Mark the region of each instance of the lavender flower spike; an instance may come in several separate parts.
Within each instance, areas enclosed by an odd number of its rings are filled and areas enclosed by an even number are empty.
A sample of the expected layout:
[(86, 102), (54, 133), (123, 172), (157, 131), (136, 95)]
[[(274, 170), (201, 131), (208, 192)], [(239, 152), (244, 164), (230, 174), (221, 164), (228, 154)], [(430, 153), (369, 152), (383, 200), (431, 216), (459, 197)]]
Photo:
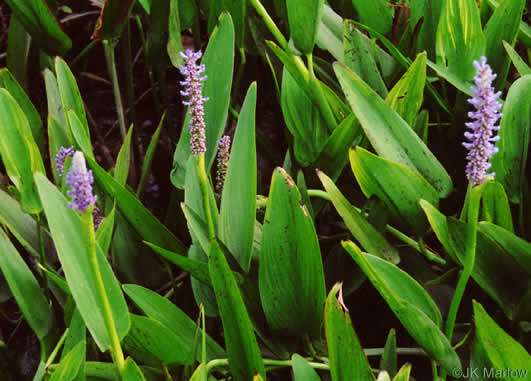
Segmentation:
[(183, 104), (190, 107), (191, 120), (190, 118), (191, 151), (193, 155), (197, 155), (206, 152), (206, 147), (205, 128), (203, 102), (209, 100), (201, 95), (202, 87), (202, 83), (207, 77), (200, 74), (205, 71), (205, 65), (196, 65), (196, 61), (202, 57), (202, 51), (193, 52), (190, 48), (179, 54), (186, 60), (185, 65), (180, 67), (180, 71), (185, 77), (185, 81), (180, 82), (186, 89), (180, 92), (180, 95), (188, 97), (188, 101), (183, 101)]
[(487, 62), (486, 57), (481, 57), (479, 62), (474, 60), (474, 66), (478, 70), (474, 80), (476, 87), (471, 87), (474, 96), (467, 101), (474, 106), (476, 110), (468, 113), (468, 116), (474, 120), (465, 124), (472, 132), (465, 132), (465, 136), (470, 142), (462, 143), (468, 151), (467, 157), (466, 176), (473, 186), (483, 183), (486, 179), (493, 178), (495, 174), (487, 172), (491, 165), (488, 161), (499, 149), (493, 145), (499, 138), (496, 131), (499, 130), (499, 126), (495, 125), (502, 114), (498, 112), (501, 107), (501, 103), (497, 101), (502, 92), (495, 92), (491, 82), (496, 78)]
[(56, 166), (59, 176), (62, 176), (64, 172), (64, 164), (67, 157), (73, 157), (74, 153), (74, 149), (72, 145), (68, 148), (61, 146), (55, 158)]
[(67, 194), (73, 198), (72, 202), (67, 206), (82, 213), (92, 204), (96, 202), (97, 198), (92, 192), (93, 175), (91, 170), (87, 170), (84, 156), (82, 152), (76, 151), (73, 157), (72, 164), (69, 172), (66, 177), (66, 185), (72, 188)]
[(218, 144), (219, 150), (218, 149), (217, 160), (216, 188), (218, 192), (221, 193), (223, 189), (224, 184), (228, 166), (230, 156), (230, 152), (231, 140), (229, 135), (225, 135), (219, 140)]

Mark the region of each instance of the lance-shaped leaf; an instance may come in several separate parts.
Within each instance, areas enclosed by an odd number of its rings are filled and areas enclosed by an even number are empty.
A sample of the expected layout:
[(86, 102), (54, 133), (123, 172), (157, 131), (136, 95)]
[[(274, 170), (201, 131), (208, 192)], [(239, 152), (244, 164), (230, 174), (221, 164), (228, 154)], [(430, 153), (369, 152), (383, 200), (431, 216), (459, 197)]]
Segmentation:
[(331, 377), (332, 381), (355, 380), (375, 380), (369, 363), (362, 348), (358, 338), (353, 328), (350, 316), (342, 299), (341, 283), (337, 283), (327, 296), (324, 314), (325, 316), (325, 326), (326, 338), (329, 356), (329, 361)]
[(213, 240), (210, 247), (209, 256), (209, 269), (219, 311), (222, 322), (230, 368), (235, 381), (248, 381), (257, 373), (265, 378), (265, 370), (250, 318), (241, 295), (234, 276), (220, 247), (217, 240)]
[(337, 211), (343, 219), (347, 227), (355, 238), (367, 252), (371, 253), (391, 262), (397, 264), (400, 260), (398, 252), (375, 227), (371, 225), (367, 218), (363, 217), (360, 211), (353, 207), (328, 176), (318, 169), (318, 176), (331, 199)]
[(502, 185), (495, 181), (489, 181), (486, 186), (483, 192), (481, 202), (482, 207), (481, 210), (481, 220), (490, 222), (510, 231), (514, 233), (514, 230), (511, 211), (508, 199), (505, 191)]
[(287, 0), (286, 3), (291, 37), (297, 49), (306, 54), (311, 53), (317, 38), (317, 34), (323, 8), (324, 0)]
[(64, 54), (71, 49), (72, 43), (70, 39), (63, 31), (58, 21), (52, 12), (45, 0), (5, 0), (15, 16), (29, 33), (34, 41), (45, 51), (49, 54)]
[(230, 14), (232, 18), (234, 23), (235, 35), (235, 39), (236, 47), (243, 48), (244, 46), (246, 27), (246, 23), (248, 19), (247, 13), (248, 1), (246, 0), (222, 0), (224, 7)]
[(503, 45), (513, 64), (518, 72), (521, 76), (524, 76), (528, 74), (531, 74), (531, 69), (525, 62), (518, 54), (510, 44), (505, 41), (502, 41)]
[[(207, 151), (205, 155), (205, 164), (208, 170), (213, 163), (217, 149), (217, 143), (221, 136), (225, 127), (227, 117), (231, 91), (234, 60), (234, 29), (231, 17), (228, 13), (223, 13), (219, 19), (219, 24), (212, 33), (201, 63), (205, 65), (205, 73), (207, 78), (203, 86), (203, 96), (210, 98), (204, 105), (206, 132)], [(177, 188), (184, 188), (187, 159), (191, 156), (190, 141), (190, 113), (187, 113), (180, 138), (174, 154), (173, 169), (171, 173), (172, 182)]]
[(2, 254), (0, 257), (0, 269), (25, 319), (38, 338), (41, 340), (48, 334), (53, 325), (53, 312), (49, 305), (47, 300), (37, 281), (31, 271), (15, 248), (2, 228), (0, 228), (0, 250)]
[(504, 106), (498, 134), (501, 139), (495, 144), (500, 150), (490, 160), (495, 177), (504, 187), (511, 202), (520, 203), (522, 195), (522, 187), (526, 177), (525, 173), (531, 129), (531, 97), (528, 96), (531, 90), (531, 75), (525, 75), (513, 83), (510, 88)]
[(295, 381), (321, 381), (321, 379), (317, 373), (308, 363), (304, 358), (297, 354), (292, 355), (292, 368)]
[(145, 378), (141, 370), (131, 357), (128, 357), (125, 363), (125, 365), (121, 375), (124, 380), (133, 381), (145, 381)]
[[(82, 223), (78, 214), (67, 206), (67, 201), (55, 186), (48, 181), (44, 175), (36, 172), (35, 179), (50, 229), (64, 273), (77, 307), (100, 350), (105, 351), (111, 347), (111, 341), (104, 321), (103, 312), (99, 305), (100, 298), (94, 280), (96, 275), (92, 273), (89, 263), (88, 244), (86, 237), (82, 232)], [(96, 244), (96, 254), (102, 279), (112, 312), (118, 335), (122, 339), (129, 329), (129, 318), (127, 306), (119, 284), (111, 268), (99, 246)]]
[[(262, 304), (267, 321), (272, 330), (293, 335), (301, 335), (305, 333), (318, 336), (322, 321), (322, 309), (325, 297), (325, 288), (323, 267), (319, 244), (312, 219), (306, 207), (302, 202), (300, 193), (291, 177), (281, 168), (276, 168), (273, 175), (264, 221), (259, 271), (259, 285)], [(302, 321), (299, 316), (306, 316)]]
[(32, 132), (27, 118), (15, 99), (8, 93), (6, 89), (0, 89), (0, 137), (0, 154), (7, 173), (10, 179), (16, 187), (20, 194), (21, 200), (21, 205), (24, 211), (32, 214), (40, 212), (42, 208), (34, 183), (32, 173), (36, 172), (45, 173), (44, 167), (40, 153), (36, 144), (33, 138)]
[(179, 6), (182, 1), (176, 0), (170, 0), (170, 7), (168, 27), (168, 35), (167, 52), (173, 66), (179, 68), (184, 62), (183, 58), (180, 56), (180, 52), (184, 50), (181, 39), (181, 26), (179, 10)]
[(437, 191), (442, 198), (449, 195), (452, 189), (452, 181), (445, 169), (416, 133), (412, 129), (390, 106), (354, 73), (344, 65), (335, 62), (334, 69), (342, 88), (352, 109), (359, 121), (373, 147), (380, 156), (406, 166), (415, 171), (419, 172)]
[(393, 19), (394, 10), (387, 1), (383, 0), (372, 1), (370, 2), (363, 0), (351, 0), (360, 18), (361, 23), (367, 25), (382, 34), (386, 34), (391, 30)]
[(249, 88), (241, 110), (232, 146), (221, 202), (220, 212), (219, 233), (221, 239), (241, 265), (245, 272), (249, 270), (253, 245), (254, 229), (256, 214), (256, 191), (257, 177), (255, 131), (256, 83), (252, 83)]
[(442, 319), (438, 308), (426, 292), (414, 279), (394, 265), (369, 254), (363, 254), (353, 242), (342, 242), (343, 246), (360, 267), (371, 282), (412, 337), (432, 358), (440, 362), (442, 368), (449, 372), (453, 369), (461, 368), (460, 359), (441, 330)]
[(80, 371), (82, 366), (84, 365), (85, 357), (86, 341), (81, 341), (62, 359), (53, 373), (49, 380), (52, 381), (57, 381), (74, 380), (78, 375)]
[(474, 0), (447, 0), (443, 6), (437, 30), (436, 41), (437, 63), (448, 67), (448, 70), (463, 80), (471, 80), (475, 74), (475, 69), (472, 63), (484, 54), (486, 43), (481, 24), (479, 10)]
[(428, 226), (422, 210), (418, 203), (421, 198), (427, 200), (434, 205), (438, 205), (439, 198), (434, 188), (421, 176), (416, 172), (404, 166), (379, 157), (359, 147), (350, 150), (350, 161), (353, 172), (362, 190), (366, 197), (376, 196), (387, 206), (395, 223), (400, 227), (413, 231), (418, 234), (422, 234)]

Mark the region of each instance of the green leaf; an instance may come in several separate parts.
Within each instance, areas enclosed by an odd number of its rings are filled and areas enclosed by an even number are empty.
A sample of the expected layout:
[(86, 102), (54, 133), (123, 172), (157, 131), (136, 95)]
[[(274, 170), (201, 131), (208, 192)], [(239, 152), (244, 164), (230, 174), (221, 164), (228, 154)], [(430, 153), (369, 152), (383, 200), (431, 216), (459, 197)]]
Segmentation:
[(49, 380), (52, 381), (70, 381), (75, 379), (78, 375), (80, 371), (85, 360), (85, 353), (86, 343), (85, 341), (81, 341), (62, 359), (53, 373)]
[(422, 18), (422, 24), (419, 31), (416, 43), (416, 52), (427, 51), (429, 57), (435, 57), (436, 33), (442, 7), (445, 3), (441, 1), (411, 0), (410, 5), (410, 12), (409, 21), (410, 25), (416, 26)]
[(77, 308), (75, 308), (72, 314), (68, 327), (68, 331), (63, 348), (61, 359), (63, 359), (73, 350), (75, 346), (82, 342), (86, 343), (86, 327), (82, 318), (82, 317)]
[(170, 0), (170, 6), (169, 19), (168, 26), (169, 32), (167, 47), (167, 53), (170, 59), (173, 66), (177, 68), (184, 64), (184, 59), (180, 56), (180, 52), (184, 51), (181, 39), (181, 27), (179, 11), (179, 6), (182, 1), (178, 0)]
[[(67, 207), (67, 201), (54, 185), (49, 182), (44, 175), (37, 172), (34, 176), (58, 255), (67, 281), (77, 306), (87, 326), (98, 346), (103, 352), (111, 347), (110, 338), (104, 321), (103, 312), (99, 305), (99, 296), (94, 283), (95, 275), (90, 270), (88, 249), (89, 245), (82, 231), (81, 220), (78, 214), (73, 210)], [(118, 282), (100, 247), (96, 244), (96, 253), (101, 275), (110, 304), (118, 335), (121, 339), (129, 329), (129, 319), (127, 306)]]
[[(492, 367), (490, 369), (495, 376), (488, 378), (502, 378), (506, 379), (513, 378), (526, 378), (528, 367), (531, 362), (531, 357), (524, 347), (503, 330), (486, 312), (479, 302), (473, 301), (474, 319), (475, 333), (474, 346), (480, 347)], [(495, 377), (496, 372), (500, 373), (504, 371), (512, 372), (509, 374), (500, 374), (500, 377)], [(486, 372), (490, 368), (485, 368)], [(521, 372), (519, 375), (515, 372)]]
[(359, 147), (350, 150), (350, 159), (352, 170), (364, 194), (368, 198), (374, 195), (386, 205), (397, 226), (410, 230), (421, 235), (428, 226), (422, 210), (418, 203), (420, 199), (428, 200), (431, 204), (438, 205), (438, 195), (434, 188), (421, 176), (407, 167), (375, 155)]
[(511, 85), (503, 109), (503, 113), (500, 124), (500, 129), (498, 133), (500, 139), (496, 144), (500, 151), (492, 157), (490, 161), (492, 165), (492, 172), (496, 173), (495, 179), (503, 185), (511, 202), (519, 204), (522, 200), (522, 187), (526, 177), (525, 171), (528, 153), (528, 148), (530, 140), (531, 120), (531, 99), (528, 95), (531, 90), (531, 74), (520, 78)]
[(95, 178), (108, 195), (113, 197), (119, 210), (144, 240), (148, 241), (160, 246), (176, 252), (184, 253), (186, 249), (182, 243), (169, 231), (167, 227), (163, 224), (146, 208), (145, 208), (134, 194), (122, 186), (110, 175), (93, 160), (89, 157), (85, 156), (88, 165), (92, 170)]
[(134, 126), (131, 126), (123, 142), (117, 158), (114, 170), (114, 177), (119, 184), (124, 187), (126, 185), (129, 172), (131, 152), (131, 139)]
[(58, 54), (62, 55), (71, 49), (72, 43), (70, 39), (63, 31), (58, 21), (45, 0), (5, 0), (13, 13), (28, 32), (39, 47), (51, 55)]
[(439, 362), (442, 368), (449, 372), (453, 369), (461, 367), (459, 358), (440, 328), (442, 320), (439, 310), (433, 301), (422, 287), (412, 278), (407, 274), (393, 265), (369, 254), (363, 254), (356, 245), (351, 242), (342, 242), (343, 246), (358, 264), (368, 278), (393, 311), (404, 327), (412, 337), (431, 357)]
[(384, 351), (380, 360), (379, 368), (388, 372), (392, 378), (397, 372), (397, 346), (396, 333), (395, 329), (390, 329), (384, 348)]
[(6, 89), (0, 89), (0, 137), (0, 154), (7, 173), (10, 179), (20, 193), (22, 209), (26, 212), (32, 214), (39, 213), (42, 209), (32, 176), (33, 172), (45, 173), (44, 167), (40, 153), (36, 144), (33, 138), (32, 132), (27, 119), (23, 111), (13, 97), (8, 93)]
[[(205, 154), (205, 164), (208, 171), (214, 160), (217, 149), (217, 143), (223, 133), (227, 118), (232, 83), (234, 59), (234, 29), (231, 17), (227, 12), (220, 15), (218, 27), (213, 31), (201, 63), (205, 65), (207, 78), (203, 85), (203, 96), (210, 99), (204, 104), (207, 150)], [(174, 155), (173, 168), (171, 175), (171, 181), (177, 187), (183, 189), (185, 180), (186, 163), (191, 155), (190, 144), (190, 114), (187, 113), (180, 138)]]
[(387, 34), (391, 29), (393, 21), (393, 17), (394, 11), (393, 7), (389, 6), (388, 2), (384, 0), (380, 0), (369, 2), (362, 0), (352, 0), (352, 3), (362, 23), (369, 26), (382, 34)]
[(82, 150), (84, 154), (94, 160), (95, 159), (94, 155), (92, 151), (92, 146), (90, 138), (90, 135), (88, 135), (88, 127), (84, 126), (76, 113), (72, 110), (68, 110), (67, 116), (72, 134), (78, 147)]
[(162, 116), (158, 126), (156, 130), (152, 136), (144, 157), (139, 183), (137, 191), (137, 197), (140, 196), (144, 188), (151, 170), (153, 160), (159, 139), (162, 128), (164, 125), (165, 116), (165, 112)]
[(168, 56), (167, 47), (169, 31), (170, 0), (152, 0), (152, 5), (149, 17), (150, 23), (146, 38), (146, 61), (149, 66), (159, 68), (165, 68), (168, 63)]
[(0, 70), (0, 87), (4, 87), (16, 101), (22, 110), (27, 119), (32, 132), (33, 137), (38, 146), (41, 144), (44, 136), (44, 133), (41, 119), (39, 114), (24, 90), (13, 76), (8, 69), (4, 68)]
[[(196, 331), (199, 329), (195, 322), (190, 319), (184, 312), (167, 299), (148, 289), (137, 285), (129, 284), (122, 286), (125, 292), (142, 311), (150, 318), (160, 323), (173, 332), (179, 339), (183, 343), (189, 348), (192, 348)], [(210, 336), (206, 335), (206, 352), (208, 361), (218, 358), (222, 358), (226, 357), (225, 352)], [(198, 350), (194, 357), (196, 360), (201, 361), (201, 350)]]
[(90, 137), (90, 134), (83, 101), (78, 87), (75, 78), (64, 60), (59, 57), (56, 57), (55, 62), (55, 67), (59, 91), (61, 96), (63, 108), (65, 115), (65, 119), (68, 123), (68, 119), (66, 116), (69, 110), (73, 110), (80, 122), (80, 128), (82, 128), (85, 133), (78, 135), (82, 136), (86, 136)]
[(9, 19), (9, 26), (7, 32), (7, 49), (6, 66), (11, 72), (23, 88), (27, 88), (28, 76), (28, 64), (31, 48), (31, 37), (15, 15)]
[(510, 58), (505, 54), (502, 41), (506, 41), (512, 46), (514, 46), (518, 35), (519, 25), (526, 2), (525, 0), (504, 0), (494, 11), (485, 27), (484, 33), (486, 40), (486, 55), (493, 72), (498, 74), (495, 80), (496, 87), (502, 88), (505, 82), (509, 70), (510, 62)]
[(48, 137), (49, 149), (50, 163), (56, 184), (61, 185), (64, 181), (64, 176), (60, 176), (58, 171), (55, 159), (61, 147), (67, 148), (73, 145), (69, 138), (67, 136), (67, 131), (64, 126), (58, 120), (54, 115), (48, 114)]
[(262, 359), (250, 319), (233, 274), (217, 241), (214, 239), (211, 244), (209, 255), (209, 269), (223, 327), (230, 368), (235, 381), (248, 381), (257, 373), (265, 377), (265, 371)]
[(452, 189), (452, 180), (444, 168), (409, 125), (355, 74), (342, 64), (334, 63), (334, 69), (349, 103), (376, 152), (384, 158), (394, 161), (422, 174), (437, 191), (442, 198), (448, 196)]
[[(325, 288), (323, 267), (319, 244), (314, 225), (306, 206), (302, 204), (301, 196), (292, 178), (281, 168), (276, 168), (273, 175), (265, 214), (260, 255), (259, 278), (260, 297), (268, 324), (273, 331), (285, 334), (296, 335), (308, 334), (318, 336), (322, 320), (322, 308), (325, 298)], [(299, 316), (306, 316), (301, 322)]]
[(235, 35), (235, 42), (237, 48), (243, 48), (245, 39), (246, 27), (246, 22), (249, 16), (247, 14), (248, 0), (222, 0), (224, 7), (230, 14), (234, 23)]
[(114, 205), (111, 211), (103, 220), (100, 225), (97, 229), (96, 234), (96, 240), (101, 249), (102, 249), (103, 253), (107, 253), (111, 244), (113, 235), (116, 207), (115, 209)]
[(125, 363), (125, 365), (123, 370), (121, 374), (121, 376), (124, 380), (133, 381), (145, 381), (145, 378), (142, 372), (138, 366), (134, 361), (132, 358), (128, 357)]
[(249, 271), (253, 246), (254, 228), (256, 216), (256, 198), (257, 174), (255, 131), (256, 93), (256, 84), (254, 81), (249, 88), (240, 112), (230, 156), (225, 182), (222, 194), (219, 219), (220, 238), (238, 261), (245, 272)]
[(298, 162), (303, 166), (307, 166), (314, 161), (322, 150), (328, 136), (328, 128), (318, 109), (307, 94), (306, 91), (291, 74), (286, 66), (283, 71), (281, 94), (281, 105), (284, 118), (287, 127), (293, 137), (293, 145), (294, 155)]
[(472, 63), (485, 53), (486, 43), (481, 24), (479, 10), (474, 0), (446, 0), (442, 10), (437, 30), (436, 41), (437, 59), (437, 63), (448, 67), (448, 70), (463, 80), (471, 80), (474, 76), (476, 71)]
[(386, 98), (386, 103), (390, 105), (392, 109), (400, 115), (409, 126), (413, 126), (423, 102), (424, 85), (426, 81), (426, 70), (427, 54), (424, 52), (419, 54), (403, 76), (394, 86)]
[(377, 65), (373, 57), (373, 51), (364, 41), (361, 34), (353, 23), (349, 20), (345, 20), (343, 24), (343, 39), (344, 61), (345, 65), (362, 79), (377, 93), (382, 97), (386, 97), (388, 92)]
[(502, 41), (503, 45), (513, 64), (520, 75), (523, 76), (530, 74), (531, 74), (531, 69), (525, 62), (518, 54), (511, 45), (506, 42), (507, 41)]
[(295, 44), (296, 48), (304, 54), (311, 54), (317, 38), (318, 29), (323, 8), (324, 0), (286, 0), (286, 4), (291, 38)]
[(53, 316), (53, 312), (43, 292), (34, 276), (11, 242), (2, 228), (0, 228), (0, 250), (2, 254), (0, 257), (0, 268), (15, 299), (25, 319), (40, 341), (49, 333), (54, 323)]
[(429, 60), (428, 59), (427, 65), (436, 72), (437, 75), (445, 80), (452, 85), (457, 89), (463, 93), (472, 97), (473, 94), (470, 88), (472, 86), (470, 82), (463, 80), (453, 73), (449, 71), (446, 67), (440, 66)]
[(343, 219), (347, 227), (355, 238), (367, 252), (371, 253), (393, 263), (397, 264), (400, 260), (398, 252), (386, 239), (366, 218), (362, 216), (359, 210), (352, 206), (328, 176), (321, 171), (318, 170), (317, 174), (323, 185), (330, 197), (337, 211)]
[(328, 348), (330, 371), (332, 381), (361, 380), (375, 380), (369, 363), (362, 348), (358, 338), (353, 328), (350, 316), (343, 302), (341, 287), (342, 283), (337, 283), (327, 296), (324, 313), (326, 339)]
[[(531, 48), (531, 28), (526, 22), (522, 21), (520, 21), (518, 38), (521, 43), (527, 48)], [(486, 2), (492, 9), (496, 9), (499, 5), (498, 1), (492, 0), (487, 0)]]
[(308, 363), (304, 358), (297, 354), (293, 354), (292, 359), (292, 368), (294, 377), (294, 381), (321, 381), (321, 379), (317, 373)]
[(193, 356), (190, 350), (190, 346), (181, 337), (176, 335), (172, 330), (156, 320), (146, 317), (130, 314), (131, 328), (123, 341), (123, 345), (124, 349), (138, 360), (155, 366), (157, 361), (163, 365), (173, 365), (182, 364), (187, 365), (191, 364), (193, 360)]
[(504, 228), (514, 233), (512, 217), (511, 211), (508, 199), (504, 189), (502, 185), (495, 181), (489, 181), (486, 186), (483, 192), (481, 201), (482, 205), (481, 212), (481, 220), (490, 222)]
[(53, 116), (66, 130), (67, 122), (65, 118), (65, 113), (63, 107), (61, 95), (59, 89), (57, 80), (55, 74), (49, 69), (45, 69), (43, 74), (45, 82), (46, 92), (48, 107), (48, 117)]
[(409, 381), (410, 379), (411, 368), (411, 364), (407, 363), (405, 364), (404, 364), (396, 375), (393, 379), (393, 381)]
[(118, 38), (120, 36), (123, 29), (127, 24), (129, 16), (134, 4), (134, 0), (106, 0), (98, 18), (91, 38), (98, 40)]

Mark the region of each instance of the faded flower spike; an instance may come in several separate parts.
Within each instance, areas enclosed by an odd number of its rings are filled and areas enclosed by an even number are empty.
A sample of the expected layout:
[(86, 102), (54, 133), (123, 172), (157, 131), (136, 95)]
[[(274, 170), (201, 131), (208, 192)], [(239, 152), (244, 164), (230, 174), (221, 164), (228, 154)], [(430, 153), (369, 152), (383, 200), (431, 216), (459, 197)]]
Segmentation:
[(66, 177), (66, 185), (72, 188), (67, 194), (73, 198), (72, 202), (68, 205), (71, 209), (75, 209), (79, 212), (82, 213), (92, 204), (96, 202), (97, 198), (92, 192), (93, 175), (91, 170), (87, 170), (84, 156), (82, 152), (76, 151), (73, 157), (72, 164), (69, 172)]
[(230, 150), (231, 142), (230, 136), (225, 135), (219, 140), (218, 145), (217, 164), (216, 187), (217, 191), (220, 193), (222, 192), (224, 184), (227, 171), (230, 154)]
[(190, 107), (191, 120), (190, 118), (191, 151), (194, 156), (205, 152), (206, 148), (205, 127), (203, 103), (209, 99), (202, 97), (202, 82), (206, 80), (206, 76), (200, 76), (205, 70), (205, 65), (196, 65), (196, 61), (200, 59), (202, 55), (201, 51), (194, 52), (190, 49), (186, 49), (185, 53), (181, 52), (180, 54), (186, 61), (185, 65), (180, 67), (180, 71), (185, 77), (185, 81), (180, 82), (186, 89), (180, 92), (182, 96), (188, 97), (188, 101), (183, 101), (183, 104)]
[(469, 151), (467, 155), (466, 176), (473, 186), (479, 185), (489, 178), (493, 178), (495, 174), (487, 172), (491, 165), (488, 161), (499, 149), (493, 145), (499, 138), (496, 132), (499, 128), (496, 123), (502, 114), (498, 112), (501, 107), (501, 103), (497, 101), (502, 92), (495, 92), (491, 82), (496, 78), (487, 62), (486, 57), (481, 57), (480, 61), (474, 61), (474, 65), (477, 69), (477, 73), (474, 79), (476, 87), (471, 87), (474, 96), (467, 101), (474, 106), (476, 110), (468, 113), (468, 116), (474, 120), (465, 124), (472, 132), (467, 131), (464, 135), (470, 142), (463, 143), (467, 150)]
[(55, 158), (56, 166), (59, 176), (62, 176), (64, 172), (64, 167), (65, 161), (67, 157), (73, 157), (74, 153), (74, 149), (72, 145), (68, 148), (61, 146)]

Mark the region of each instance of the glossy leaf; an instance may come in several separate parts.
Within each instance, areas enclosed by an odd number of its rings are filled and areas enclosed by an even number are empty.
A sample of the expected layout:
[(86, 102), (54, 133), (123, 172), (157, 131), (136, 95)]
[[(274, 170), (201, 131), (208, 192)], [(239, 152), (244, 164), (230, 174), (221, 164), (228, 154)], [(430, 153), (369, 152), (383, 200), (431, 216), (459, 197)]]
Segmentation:
[(235, 381), (248, 381), (257, 373), (265, 378), (265, 370), (260, 352), (249, 316), (235, 279), (224, 255), (217, 241), (213, 240), (210, 247), (209, 256), (209, 269), (223, 327), (230, 368)]
[(128, 357), (125, 362), (125, 365), (123, 370), (121, 374), (121, 376), (124, 380), (133, 381), (145, 381), (145, 378), (141, 370), (131, 357)]
[(297, 354), (293, 354), (292, 359), (292, 369), (294, 377), (294, 381), (321, 381), (321, 379), (317, 373), (307, 362), (304, 358)]
[[(199, 329), (195, 322), (191, 319), (180, 309), (167, 299), (148, 289), (137, 285), (127, 284), (122, 286), (126, 293), (140, 309), (144, 313), (150, 318), (157, 321), (173, 332), (187, 348), (192, 348), (196, 331)], [(208, 361), (217, 358), (222, 358), (226, 357), (225, 352), (210, 336), (206, 335), (206, 353)], [(194, 357), (196, 360), (201, 361), (201, 345)]]
[(68, 110), (67, 114), (67, 118), (69, 122), (71, 132), (77, 145), (84, 154), (94, 160), (95, 158), (92, 150), (92, 146), (90, 138), (90, 135), (87, 135), (88, 129), (84, 126), (76, 113), (72, 110)]
[(253, 244), (254, 224), (256, 217), (256, 197), (257, 175), (255, 132), (256, 91), (257, 93), (256, 83), (252, 83), (249, 89), (241, 109), (231, 150), (225, 182), (222, 194), (219, 219), (220, 238), (238, 261), (245, 272), (249, 272)]
[[(88, 328), (100, 349), (104, 351), (110, 348), (110, 338), (104, 321), (103, 312), (98, 306), (100, 298), (94, 283), (94, 275), (89, 264), (88, 244), (82, 231), (81, 220), (74, 210), (67, 207), (67, 201), (61, 193), (42, 174), (36, 173), (35, 179), (50, 229), (65, 276), (77, 306)], [(129, 319), (127, 306), (118, 282), (100, 247), (96, 244), (96, 253), (101, 275), (110, 304), (118, 335), (121, 339), (129, 329)]]
[(492, 368), (494, 375), (496, 371), (501, 371), (506, 370), (512, 373), (503, 375), (500, 377), (519, 378), (525, 379), (528, 371), (528, 367), (531, 362), (531, 357), (524, 347), (503, 330), (487, 313), (483, 307), (477, 302), (473, 300), (474, 319), (475, 333), (474, 346), (478, 346), (482, 349)]
[(482, 205), (481, 212), (481, 220), (490, 222), (510, 231), (514, 233), (512, 217), (511, 211), (508, 199), (504, 189), (502, 185), (495, 181), (489, 181), (486, 186), (483, 192), (481, 201)]
[(513, 83), (510, 88), (503, 109), (503, 113), (498, 134), (501, 138), (496, 144), (500, 151), (492, 157), (490, 161), (492, 165), (492, 172), (496, 173), (495, 179), (501, 183), (506, 191), (510, 201), (514, 203), (520, 203), (522, 195), (522, 187), (525, 180), (525, 164), (527, 160), (531, 126), (531, 98), (527, 95), (531, 90), (531, 75), (526, 75)]
[(411, 364), (407, 363), (403, 365), (399, 371), (395, 376), (393, 379), (393, 381), (408, 381), (410, 380), (411, 368)]
[(453, 369), (461, 368), (460, 359), (441, 330), (442, 319), (436, 305), (433, 301), (417, 282), (407, 274), (393, 265), (369, 254), (363, 254), (356, 245), (351, 242), (342, 242), (343, 246), (363, 270), (371, 282), (393, 311), (404, 327), (412, 337), (431, 357), (439, 362), (442, 368), (449, 372)]
[(327, 344), (331, 377), (332, 381), (357, 380), (375, 380), (371, 368), (352, 325), (351, 319), (348, 311), (343, 303), (341, 291), (342, 283), (337, 283), (327, 296), (324, 313), (326, 338)]
[[(322, 321), (322, 308), (325, 297), (324, 275), (319, 244), (312, 219), (305, 205), (301, 203), (301, 196), (292, 178), (281, 168), (276, 168), (273, 174), (264, 221), (259, 271), (259, 284), (262, 306), (269, 326), (275, 332), (293, 335), (309, 334), (317, 337)], [(299, 316), (305, 316), (304, 320), (300, 321)]]
[[(203, 85), (203, 96), (210, 98), (204, 105), (206, 132), (207, 149), (205, 160), (207, 170), (212, 166), (217, 150), (217, 143), (223, 133), (228, 113), (232, 82), (234, 59), (234, 29), (231, 17), (226, 12), (220, 16), (218, 25), (212, 33), (201, 63), (205, 65), (207, 78)], [(174, 155), (173, 168), (171, 175), (172, 182), (177, 188), (184, 188), (186, 166), (188, 159), (191, 155), (190, 146), (190, 114), (187, 113), (180, 138)]]
[(438, 195), (434, 188), (421, 176), (407, 167), (379, 157), (359, 147), (350, 150), (350, 161), (353, 172), (364, 194), (368, 198), (374, 195), (386, 205), (397, 225), (413, 231), (417, 234), (422, 234), (428, 226), (422, 210), (418, 203), (421, 198), (427, 200), (434, 205), (438, 205)]
[(33, 138), (32, 132), (27, 119), (23, 111), (13, 97), (8, 93), (6, 89), (0, 89), (0, 135), (3, 137), (0, 140), (0, 154), (7, 173), (10, 179), (20, 193), (22, 209), (26, 212), (32, 214), (40, 212), (42, 208), (35, 186), (32, 175), (33, 172), (45, 173), (44, 167), (40, 153), (36, 144)]
[(489, 63), (494, 73), (498, 73), (495, 82), (495, 87), (500, 88), (504, 85), (509, 69), (510, 59), (505, 53), (502, 41), (505, 41), (512, 46), (515, 44), (519, 29), (519, 25), (526, 2), (525, 0), (504, 0), (494, 11), (485, 27), (484, 32), (486, 40), (486, 54)]
[(0, 250), (2, 254), (0, 257), (0, 268), (8, 285), (10, 290), (16, 301), (19, 308), (28, 324), (35, 333), (37, 337), (41, 340), (49, 333), (54, 323), (53, 318), (53, 312), (39, 284), (30, 270), (2, 228), (0, 228)]
[(400, 260), (398, 252), (375, 227), (371, 225), (367, 218), (363, 217), (360, 211), (353, 207), (327, 175), (323, 171), (318, 171), (318, 176), (331, 199), (337, 211), (354, 237), (366, 251), (393, 263), (397, 264)]
[(134, 126), (131, 126), (123, 142), (118, 155), (115, 166), (114, 171), (114, 177), (120, 185), (125, 187), (127, 180), (129, 172), (131, 153), (131, 139), (133, 131)]
[(423, 98), (424, 86), (426, 79), (426, 70), (427, 54), (424, 52), (418, 55), (418, 56), (398, 82), (394, 85), (386, 99), (386, 103), (404, 119), (409, 126), (414, 126), (415, 119), (423, 103)]
[(446, 0), (443, 6), (437, 30), (436, 40), (437, 60), (437, 64), (443, 64), (454, 74), (459, 78), (463, 80), (471, 80), (475, 74), (475, 69), (472, 63), (485, 53), (486, 42), (482, 29), (479, 12), (478, 8), (474, 0)]
[(291, 37), (297, 49), (301, 51), (304, 54), (310, 54), (313, 50), (317, 37), (318, 28), (321, 16), (324, 0), (286, 0), (286, 5)]
[(81, 341), (62, 359), (53, 373), (49, 380), (52, 381), (70, 381), (75, 379), (78, 375), (81, 369), (85, 359), (85, 351), (86, 343), (85, 341)]
[(391, 30), (393, 19), (394, 9), (388, 5), (388, 3), (384, 0), (379, 0), (371, 2), (368, 2), (364, 0), (352, 0), (352, 3), (360, 19), (361, 23), (365, 24), (382, 34), (386, 34)]
[(36, 43), (45, 51), (49, 54), (65, 54), (72, 46), (72, 42), (68, 36), (64, 33), (58, 21), (45, 0), (5, 0), (13, 13), (28, 32)]
[(394, 161), (420, 173), (437, 191), (441, 197), (446, 197), (452, 191), (452, 182), (446, 170), (406, 122), (394, 111), (371, 89), (355, 74), (343, 65), (335, 62), (334, 69), (349, 103), (376, 152), (384, 158)]
[(395, 329), (390, 329), (384, 348), (384, 351), (380, 360), (379, 368), (388, 372), (391, 377), (397, 373), (397, 346), (396, 333)]

